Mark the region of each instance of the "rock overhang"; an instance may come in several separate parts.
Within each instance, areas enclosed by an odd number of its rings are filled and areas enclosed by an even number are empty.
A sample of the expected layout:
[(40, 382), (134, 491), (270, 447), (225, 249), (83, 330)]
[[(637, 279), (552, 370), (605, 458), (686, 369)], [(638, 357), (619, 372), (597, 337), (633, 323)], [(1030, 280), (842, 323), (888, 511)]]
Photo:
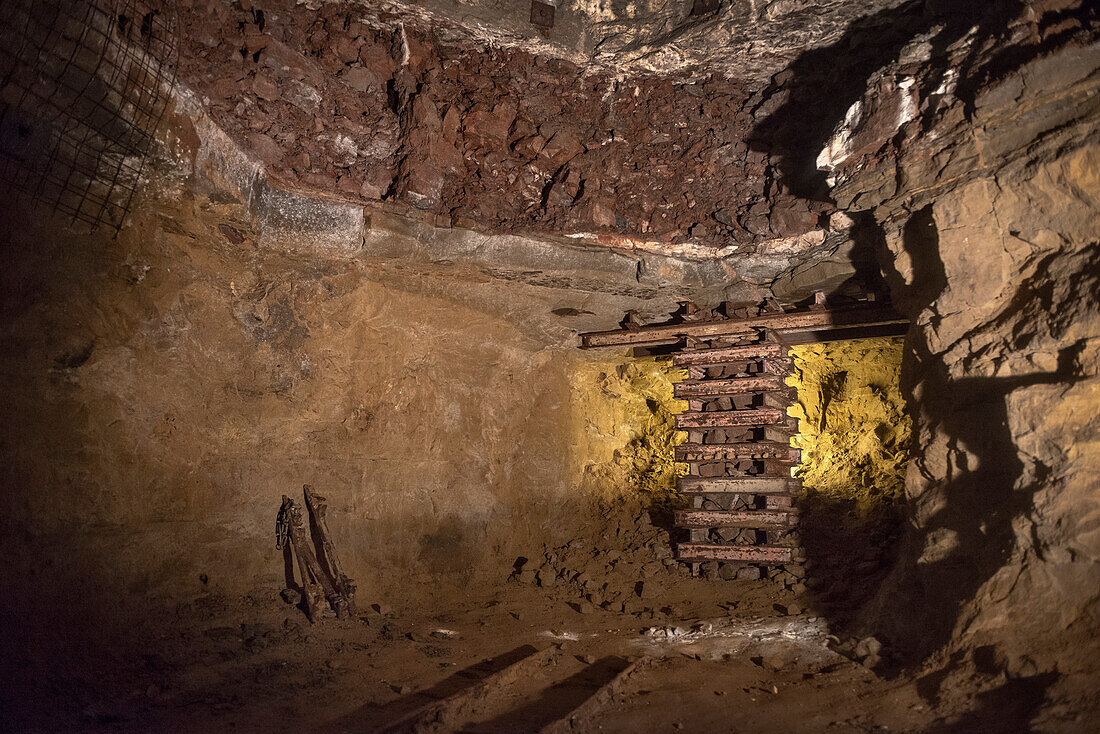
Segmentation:
[[(513, 11), (486, 21), (483, 2), (456, 10), (447, 4), (274, 3), (218, 3), (182, 8), (189, 31), (183, 43), (180, 80), (199, 95), (212, 121), (263, 166), (272, 187), (399, 214), (434, 227), (576, 245), (714, 268), (719, 289), (738, 281), (764, 287), (817, 259), (835, 258), (848, 230), (834, 227), (834, 206), (824, 198), (797, 196), (788, 189), (776, 158), (748, 141), (756, 125), (775, 108), (772, 76), (796, 56), (773, 45), (794, 38), (800, 50), (833, 40), (853, 18), (895, 3), (828, 3), (815, 10), (736, 2), (707, 17), (691, 17), (688, 9), (659, 8), (643, 11), (679, 32), (645, 34), (657, 26), (638, 16), (631, 42), (623, 41), (624, 16), (601, 16), (583, 3), (573, 8), (577, 37), (602, 39), (589, 49), (553, 33), (511, 29)], [(678, 63), (657, 65), (643, 48), (726, 52), (727, 63), (677, 52)], [(738, 43), (774, 30), (771, 46)], [(223, 28), (230, 28), (230, 43), (216, 42)], [(652, 273), (667, 271), (667, 266), (638, 267)]]

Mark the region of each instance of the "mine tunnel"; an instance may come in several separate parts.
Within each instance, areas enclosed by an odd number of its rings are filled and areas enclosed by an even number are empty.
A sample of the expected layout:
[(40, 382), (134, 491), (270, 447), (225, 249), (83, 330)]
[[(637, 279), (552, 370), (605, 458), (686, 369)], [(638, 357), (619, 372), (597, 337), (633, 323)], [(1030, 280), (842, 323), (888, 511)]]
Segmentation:
[(1085, 732), (1100, 729), (1100, 48), (1097, 4), (1080, 0), (668, 0), (640, 3), (551, 0), (8, 0), (0, 5), (0, 328), (3, 334), (3, 649), (0, 724), (4, 732)]

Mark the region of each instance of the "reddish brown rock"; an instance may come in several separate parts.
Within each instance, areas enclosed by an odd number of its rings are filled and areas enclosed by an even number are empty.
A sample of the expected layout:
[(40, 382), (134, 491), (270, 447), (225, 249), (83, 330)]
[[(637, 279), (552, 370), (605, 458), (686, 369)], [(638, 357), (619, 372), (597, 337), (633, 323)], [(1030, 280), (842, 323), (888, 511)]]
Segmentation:
[(780, 237), (790, 237), (805, 233), (817, 227), (818, 223), (818, 216), (811, 211), (806, 201), (789, 196), (784, 196), (772, 204), (770, 220), (771, 229)]
[(248, 136), (249, 147), (261, 162), (270, 165), (279, 163), (283, 158), (283, 149), (277, 142), (267, 135), (259, 133), (255, 133)]
[(253, 80), (251, 87), (253, 92), (262, 99), (273, 101), (280, 99), (281, 92), (279, 88), (268, 76), (261, 74), (257, 74)]

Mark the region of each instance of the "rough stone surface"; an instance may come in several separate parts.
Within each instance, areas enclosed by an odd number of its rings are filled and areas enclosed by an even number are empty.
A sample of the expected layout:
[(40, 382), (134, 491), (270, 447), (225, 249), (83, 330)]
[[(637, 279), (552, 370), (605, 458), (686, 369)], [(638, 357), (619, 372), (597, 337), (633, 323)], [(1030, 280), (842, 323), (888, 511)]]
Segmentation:
[[(915, 442), (906, 487), (912, 523), (897, 570), (879, 599), (877, 623), (892, 644), (924, 656), (946, 644), (946, 655), (972, 653), (975, 666), (998, 667), (1012, 676), (1097, 672), (1091, 642), (1096, 637), (1100, 560), (1096, 531), (1097, 409), (1100, 267), (1100, 226), (1097, 70), (1100, 66), (1095, 23), (1079, 3), (1065, 1), (995, 21), (986, 15), (970, 33), (949, 14), (870, 78), (870, 88), (819, 159), (834, 181), (837, 200), (853, 214), (862, 209), (879, 224), (892, 293), (913, 319), (906, 368), (915, 424)], [(1087, 677), (1065, 679), (1064, 687), (1085, 683)]]
[[(654, 249), (689, 242), (706, 249), (751, 252), (770, 239), (795, 237), (819, 229), (819, 217), (832, 209), (824, 202), (795, 197), (779, 183), (769, 157), (745, 145), (757, 99), (746, 82), (720, 75), (633, 78), (504, 45), (459, 43), (441, 30), (447, 23), (429, 24), (413, 15), (400, 22), (384, 20), (355, 5), (326, 3), (316, 12), (303, 6), (271, 7), (261, 14), (224, 3), (204, 3), (183, 9), (185, 23), (196, 28), (242, 28), (237, 43), (210, 48), (198, 33), (185, 39), (181, 68), (183, 81), (204, 97), (214, 121), (262, 161), (280, 185), (365, 202), (383, 200), (457, 224), (474, 223), (483, 231), (592, 234), (609, 243), (646, 243)], [(831, 17), (831, 29), (842, 27), (840, 19)]]
[(801, 464), (798, 472), (805, 492), (819, 494), (833, 500), (854, 500), (864, 511), (882, 502), (892, 503), (901, 499), (906, 465), (909, 459), (910, 423), (900, 385), (902, 342), (901, 338), (881, 338), (798, 346), (792, 349), (795, 367), (787, 382), (798, 390), (798, 401), (787, 412), (799, 419), (799, 432), (792, 443), (801, 449)]
[[(87, 727), (125, 726), (114, 712), (134, 710), (133, 681), (153, 680), (138, 710), (160, 709), (163, 684), (182, 683), (167, 720), (253, 704), (247, 715), (282, 716), (288, 691), (314, 696), (318, 666), (283, 665), (301, 646), (251, 666), (218, 667), (239, 653), (310, 640), (288, 616), (282, 632), (234, 620), (177, 639), (164, 622), (110, 685), (122, 701), (70, 695), (70, 671), (94, 692), (106, 667), (71, 630), (90, 630), (106, 648), (131, 632), (116, 615), (186, 598), (180, 618), (221, 621), (241, 606), (210, 613), (222, 593), (260, 587), (248, 603), (269, 610), (287, 584), (271, 532), (279, 497), (310, 481), (330, 498), (330, 525), (348, 571), (375, 605), (361, 620), (387, 647), (370, 682), (381, 707), (412, 690), (389, 672), (416, 659), (418, 689), (441, 680), (436, 639), (400, 627), (390, 605), (412, 607), (446, 585), (447, 601), (472, 600), (468, 624), (510, 625), (509, 645), (530, 643), (532, 605), (485, 616), (504, 577), (511, 595), (554, 589), (593, 630), (608, 628), (605, 612), (681, 623), (687, 604), (652, 602), (670, 568), (666, 535), (621, 496), (666, 489), (672, 479), (667, 374), (574, 350), (576, 331), (611, 327), (629, 311), (654, 319), (684, 300), (749, 302), (882, 286), (912, 321), (901, 374), (914, 425), (900, 546), (895, 516), (869, 527), (841, 504), (801, 504), (805, 568), (759, 574), (708, 563), (689, 591), (735, 584), (743, 597), (820, 613), (863, 663), (885, 673), (910, 665), (907, 699), (863, 669), (833, 691), (871, 686), (897, 710), (834, 720), (831, 695), (818, 695), (818, 728), (1093, 730), (1100, 622), (1100, 508), (1095, 491), (1100, 443), (1099, 51), (1096, 5), (1075, 0), (953, 2), (731, 2), (695, 17), (684, 3), (560, 3), (561, 23), (543, 37), (509, 1), (400, 3), (180, 2), (184, 43), (170, 117), (140, 197), (117, 237), (74, 235), (31, 207), (4, 212), (0, 302), (4, 390), (2, 539), (9, 629), (38, 628), (6, 662), (24, 681), (5, 695), (32, 709), (45, 689)], [(809, 720), (787, 703), (833, 673), (799, 669), (783, 696), (749, 671), (734, 709), (798, 726)], [(695, 706), (699, 731), (727, 725), (730, 707)], [(346, 687), (348, 721), (363, 724), (361, 681)], [(152, 648), (189, 662), (170, 675)], [(557, 640), (561, 617), (547, 613), (537, 623)], [(703, 693), (717, 669), (695, 669)], [(269, 681), (255, 700), (247, 681)]]

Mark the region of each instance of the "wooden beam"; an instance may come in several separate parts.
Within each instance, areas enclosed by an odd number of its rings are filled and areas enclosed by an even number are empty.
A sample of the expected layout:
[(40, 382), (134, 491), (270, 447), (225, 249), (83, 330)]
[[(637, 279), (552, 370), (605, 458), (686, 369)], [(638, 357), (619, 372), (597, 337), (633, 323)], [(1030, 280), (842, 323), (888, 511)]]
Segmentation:
[(675, 526), (687, 528), (715, 528), (780, 529), (789, 528), (798, 515), (796, 510), (765, 510), (743, 511), (707, 510), (686, 509), (675, 511)]
[(785, 477), (701, 477), (693, 475), (686, 475), (678, 478), (678, 488), (681, 493), (688, 494), (728, 493), (743, 494), (790, 494), (794, 490), (801, 488), (801, 480)]
[(726, 319), (640, 327), (633, 330), (622, 329), (581, 334), (581, 348), (674, 344), (686, 337), (706, 339), (748, 333), (758, 329), (773, 329), (782, 337), (785, 333), (800, 332), (821, 332), (837, 328), (906, 323), (906, 319), (889, 307), (876, 306), (840, 310), (793, 313), (775, 313), (740, 319)]
[(781, 461), (795, 462), (799, 460), (799, 450), (779, 441), (758, 441), (716, 444), (685, 443), (675, 447), (675, 457), (677, 461), (686, 462), (729, 461), (748, 459), (777, 459)]
[(746, 426), (780, 425), (787, 422), (788, 417), (785, 411), (777, 408), (760, 408), (743, 410), (706, 412), (698, 411), (690, 411), (675, 415), (676, 427), (679, 429), (708, 428)]
[(775, 343), (760, 343), (744, 346), (727, 347), (721, 348), (684, 350), (673, 355), (673, 363), (675, 367), (709, 366), (719, 365), (760, 359), (768, 357), (780, 357), (783, 353), (783, 347)]
[(752, 546), (726, 545), (695, 543), (679, 543), (677, 547), (677, 558), (682, 561), (705, 561), (710, 560), (723, 561), (765, 563), (790, 563), (793, 556), (791, 548), (778, 546)]
[(842, 340), (850, 340), (881, 337), (902, 336), (908, 332), (910, 322), (904, 321), (882, 324), (860, 325), (817, 330), (784, 332), (783, 341), (789, 345), (809, 344)]
[(714, 397), (759, 392), (780, 390), (786, 387), (783, 377), (778, 375), (765, 374), (756, 376), (707, 380), (687, 380), (674, 384), (674, 396), (681, 399), (697, 397)]

